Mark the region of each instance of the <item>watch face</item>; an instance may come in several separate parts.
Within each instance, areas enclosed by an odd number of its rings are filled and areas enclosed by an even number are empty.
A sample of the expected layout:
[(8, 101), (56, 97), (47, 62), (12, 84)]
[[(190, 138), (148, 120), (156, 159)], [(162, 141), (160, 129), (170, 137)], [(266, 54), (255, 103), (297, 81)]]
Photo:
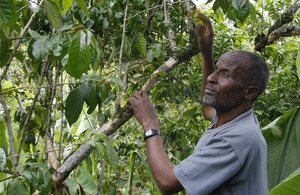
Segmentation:
[(152, 131), (147, 131), (146, 134), (146, 136), (148, 136), (152, 134)]

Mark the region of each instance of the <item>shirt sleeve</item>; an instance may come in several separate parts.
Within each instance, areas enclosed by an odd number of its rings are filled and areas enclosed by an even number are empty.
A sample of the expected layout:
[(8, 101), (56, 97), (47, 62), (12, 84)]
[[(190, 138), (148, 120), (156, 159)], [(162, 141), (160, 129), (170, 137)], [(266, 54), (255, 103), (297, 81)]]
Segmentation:
[(182, 161), (179, 165), (175, 166), (174, 171), (176, 177), (181, 184), (189, 194), (208, 194), (216, 189), (227, 180), (233, 176), (241, 167), (237, 156), (231, 145), (229, 143), (218, 137), (213, 137), (207, 144), (196, 151), (186, 159)]

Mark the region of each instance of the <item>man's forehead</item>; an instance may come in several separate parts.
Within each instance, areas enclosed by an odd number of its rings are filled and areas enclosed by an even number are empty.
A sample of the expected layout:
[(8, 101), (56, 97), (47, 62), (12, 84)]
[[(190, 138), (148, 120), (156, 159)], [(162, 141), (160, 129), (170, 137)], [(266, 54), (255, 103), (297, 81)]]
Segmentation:
[(221, 65), (225, 65), (227, 67), (231, 69), (234, 69), (240, 67), (240, 68), (243, 67), (248, 68), (248, 64), (249, 66), (250, 64), (251, 59), (247, 56), (237, 52), (230, 52), (223, 54), (219, 59), (216, 65), (217, 67)]

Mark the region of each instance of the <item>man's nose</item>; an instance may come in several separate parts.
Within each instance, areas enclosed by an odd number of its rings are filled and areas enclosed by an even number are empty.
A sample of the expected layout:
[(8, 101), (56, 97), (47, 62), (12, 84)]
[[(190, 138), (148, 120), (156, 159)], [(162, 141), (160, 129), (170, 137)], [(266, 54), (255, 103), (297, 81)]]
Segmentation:
[(212, 83), (217, 83), (217, 74), (218, 73), (214, 72), (207, 77), (207, 82)]

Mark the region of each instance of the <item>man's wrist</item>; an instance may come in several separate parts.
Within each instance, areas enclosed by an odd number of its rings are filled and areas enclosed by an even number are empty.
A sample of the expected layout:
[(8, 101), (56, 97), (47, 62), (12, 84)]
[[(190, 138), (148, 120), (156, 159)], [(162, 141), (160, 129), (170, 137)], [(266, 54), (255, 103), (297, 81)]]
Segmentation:
[(149, 129), (145, 131), (144, 132), (144, 140), (145, 140), (151, 137), (156, 135), (160, 135), (160, 131), (156, 129)]

